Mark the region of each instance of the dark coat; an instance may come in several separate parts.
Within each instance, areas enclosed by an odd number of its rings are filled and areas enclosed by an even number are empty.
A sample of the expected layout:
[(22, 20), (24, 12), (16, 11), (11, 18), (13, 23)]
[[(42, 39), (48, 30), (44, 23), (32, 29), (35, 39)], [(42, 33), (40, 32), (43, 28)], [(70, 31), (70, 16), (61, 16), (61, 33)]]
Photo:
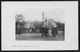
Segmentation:
[(41, 26), (40, 32), (44, 34), (47, 34), (48, 32), (48, 28), (42, 27)]
[(53, 34), (57, 34), (57, 29), (56, 28), (52, 28), (51, 34), (52, 33)]
[(57, 29), (56, 28), (52, 28), (51, 33), (53, 34), (51, 35), (55, 37), (57, 33)]

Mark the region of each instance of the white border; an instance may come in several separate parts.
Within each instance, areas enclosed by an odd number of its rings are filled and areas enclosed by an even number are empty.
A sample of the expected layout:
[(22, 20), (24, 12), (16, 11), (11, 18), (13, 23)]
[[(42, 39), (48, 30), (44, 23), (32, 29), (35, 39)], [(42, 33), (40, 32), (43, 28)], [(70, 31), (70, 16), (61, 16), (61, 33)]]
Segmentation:
[[(56, 2), (50, 1), (52, 2), (47, 1), (49, 2), (1, 2), (1, 12), (2, 16), (1, 14), (2, 20), (2, 32), (1, 36), (2, 36), (1, 38), (2, 40), (1, 39), (2, 43), (1, 41), (2, 45), (2, 50), (78, 50), (78, 2), (76, 1), (72, 1), (60, 2)], [(64, 8), (66, 12), (65, 19), (65, 41), (16, 41), (15, 38), (15, 17), (14, 19), (15, 15), (15, 12), (14, 12), (18, 6), (19, 9), (19, 7), (22, 8), (20, 7), (25, 8), (25, 7), (28, 8), (40, 8), (46, 10), (44, 9), (51, 8)], [(16, 45), (20, 45), (22, 46), (15, 47), (13, 46)], [(27, 47), (29, 46), (34, 46), (32, 47)]]

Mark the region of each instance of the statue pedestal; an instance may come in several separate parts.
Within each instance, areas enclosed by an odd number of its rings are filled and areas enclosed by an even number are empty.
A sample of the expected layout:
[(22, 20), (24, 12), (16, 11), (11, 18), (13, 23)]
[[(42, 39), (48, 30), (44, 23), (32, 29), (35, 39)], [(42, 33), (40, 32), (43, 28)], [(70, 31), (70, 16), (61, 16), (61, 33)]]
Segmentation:
[(49, 36), (52, 36), (51, 29), (49, 29), (48, 32)]

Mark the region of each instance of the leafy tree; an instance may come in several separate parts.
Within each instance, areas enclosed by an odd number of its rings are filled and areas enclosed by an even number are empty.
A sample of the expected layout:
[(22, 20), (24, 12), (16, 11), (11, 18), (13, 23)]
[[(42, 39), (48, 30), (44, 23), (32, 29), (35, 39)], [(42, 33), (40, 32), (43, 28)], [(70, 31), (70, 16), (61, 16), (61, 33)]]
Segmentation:
[(26, 23), (24, 20), (24, 18), (22, 14), (18, 14), (14, 17), (16, 17), (16, 34), (20, 34), (25, 32), (25, 28), (24, 27)]
[(57, 29), (60, 30), (64, 31), (65, 25), (64, 23), (56, 22), (58, 26)]

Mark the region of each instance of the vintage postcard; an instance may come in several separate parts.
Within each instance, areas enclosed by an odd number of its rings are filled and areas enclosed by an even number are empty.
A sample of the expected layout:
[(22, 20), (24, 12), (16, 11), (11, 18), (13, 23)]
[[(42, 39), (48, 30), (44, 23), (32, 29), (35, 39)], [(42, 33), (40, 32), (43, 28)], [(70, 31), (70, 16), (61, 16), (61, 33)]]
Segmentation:
[(66, 2), (52, 2), (48, 1), (44, 2), (33, 2), (27, 1), (29, 2), (25, 1), (27, 2), (1, 2), (1, 12), (2, 16), (1, 14), (2, 22), (2, 32), (1, 37), (2, 35), (1, 39), (2, 43), (2, 50), (78, 50), (78, 2), (76, 1), (72, 2), (74, 1)]

